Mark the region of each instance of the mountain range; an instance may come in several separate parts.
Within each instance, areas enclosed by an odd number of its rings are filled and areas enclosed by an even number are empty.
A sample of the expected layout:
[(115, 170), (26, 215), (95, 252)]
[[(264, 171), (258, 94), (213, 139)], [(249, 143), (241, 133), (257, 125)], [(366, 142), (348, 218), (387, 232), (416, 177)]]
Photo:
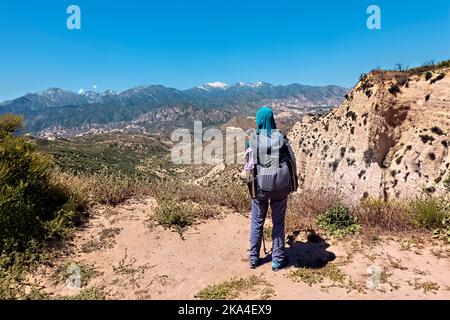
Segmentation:
[[(220, 82), (214, 82), (201, 85), (195, 88), (180, 90), (159, 85), (151, 85), (136, 87), (119, 93), (109, 90), (100, 93), (92, 91), (77, 93), (56, 88), (51, 88), (43, 92), (31, 93), (13, 100), (0, 103), (0, 113), (13, 113), (23, 115), (25, 119), (26, 131), (36, 135), (58, 135), (81, 134), (94, 128), (112, 128), (144, 126), (150, 130), (154, 124), (168, 123), (174, 121), (174, 109), (178, 114), (177, 120), (178, 125), (182, 125), (179, 116), (185, 119), (204, 120), (206, 117), (209, 124), (222, 123), (235, 115), (244, 116), (253, 114), (255, 109), (262, 104), (269, 104), (279, 111), (294, 110), (296, 114), (314, 112), (316, 108), (331, 108), (342, 102), (348, 89), (337, 86), (311, 86), (296, 84), (275, 86), (264, 82), (247, 83), (241, 82), (231, 85)], [(169, 127), (175, 126), (172, 122)]]

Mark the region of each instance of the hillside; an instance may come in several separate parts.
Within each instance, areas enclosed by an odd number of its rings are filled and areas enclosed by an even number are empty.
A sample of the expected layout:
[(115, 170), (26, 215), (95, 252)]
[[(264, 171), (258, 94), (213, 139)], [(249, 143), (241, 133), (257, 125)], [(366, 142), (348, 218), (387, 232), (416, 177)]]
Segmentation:
[(172, 175), (175, 167), (170, 160), (170, 151), (168, 142), (162, 139), (158, 136), (138, 135), (126, 135), (118, 133), (111, 133), (109, 134), (87, 135), (69, 139), (50, 140), (42, 139), (35, 139), (34, 142), (41, 151), (51, 155), (54, 159), (56, 164), (62, 171), (67, 172), (91, 174), (102, 172), (110, 174), (122, 174), (128, 176), (145, 176), (154, 178), (156, 176)]
[(405, 198), (425, 192), (437, 194), (448, 191), (450, 172), (449, 136), (450, 132), (450, 67), (431, 70), (417, 70), (413, 72), (376, 71), (363, 76), (360, 81), (347, 96), (341, 106), (322, 116), (305, 117), (293, 127), (289, 135), (297, 156), (300, 185), (302, 189), (336, 188), (353, 202), (368, 196), (378, 196), (384, 198)]

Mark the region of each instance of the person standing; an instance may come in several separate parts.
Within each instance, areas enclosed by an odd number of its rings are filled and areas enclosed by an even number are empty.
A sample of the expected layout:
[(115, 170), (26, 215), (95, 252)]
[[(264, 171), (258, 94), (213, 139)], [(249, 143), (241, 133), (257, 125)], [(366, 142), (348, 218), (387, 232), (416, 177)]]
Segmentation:
[(268, 107), (263, 107), (258, 110), (256, 117), (256, 135), (250, 141), (247, 149), (245, 169), (247, 173), (247, 180), (252, 201), (252, 214), (250, 236), (250, 252), (249, 256), (250, 268), (255, 269), (260, 263), (260, 252), (263, 239), (263, 229), (269, 205), (271, 206), (273, 227), (272, 232), (272, 270), (277, 271), (287, 266), (289, 262), (285, 254), (285, 219), (288, 195), (297, 189), (298, 182), (295, 158), (291, 148), (287, 140), (277, 129), (272, 109)]

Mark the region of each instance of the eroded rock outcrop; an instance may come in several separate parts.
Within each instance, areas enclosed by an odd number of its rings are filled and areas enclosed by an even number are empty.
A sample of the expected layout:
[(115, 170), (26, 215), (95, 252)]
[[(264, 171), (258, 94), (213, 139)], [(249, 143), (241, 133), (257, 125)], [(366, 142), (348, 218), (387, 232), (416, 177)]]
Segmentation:
[(376, 196), (384, 198), (407, 198), (422, 192), (440, 193), (448, 191), (446, 181), (450, 175), (450, 157), (449, 152), (450, 136), (450, 68), (419, 74), (385, 71), (374, 71), (363, 78), (347, 96), (345, 101), (341, 106), (322, 116), (305, 117), (292, 128), (289, 137), (297, 157), (301, 189), (316, 189), (324, 187), (336, 188), (353, 201), (369, 196)]

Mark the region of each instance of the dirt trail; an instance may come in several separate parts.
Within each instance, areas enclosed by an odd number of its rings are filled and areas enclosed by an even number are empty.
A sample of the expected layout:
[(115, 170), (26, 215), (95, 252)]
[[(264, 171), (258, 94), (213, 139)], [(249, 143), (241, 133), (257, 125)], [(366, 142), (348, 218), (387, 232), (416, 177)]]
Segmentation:
[[(208, 286), (235, 278), (246, 278), (255, 275), (265, 280), (265, 284), (239, 292), (239, 298), (304, 299), (450, 299), (450, 251), (449, 246), (421, 242), (418, 238), (396, 239), (386, 239), (381, 243), (371, 247), (363, 246), (359, 240), (310, 242), (298, 238), (287, 250), (292, 262), (306, 266), (306, 274), (300, 282), (289, 276), (297, 268), (294, 264), (286, 270), (274, 273), (269, 262), (254, 270), (248, 268), (247, 257), (249, 218), (238, 214), (228, 214), (219, 219), (211, 220), (191, 228), (184, 235), (184, 241), (178, 234), (160, 227), (149, 227), (149, 217), (155, 205), (153, 198), (138, 202), (132, 202), (117, 208), (100, 207), (94, 210), (93, 216), (85, 227), (77, 233), (73, 241), (72, 252), (56, 261), (54, 267), (43, 270), (45, 291), (53, 295), (77, 295), (79, 289), (68, 289), (64, 283), (55, 284), (51, 277), (58, 265), (73, 261), (83, 264), (92, 264), (101, 274), (89, 281), (88, 286), (103, 285), (110, 299), (194, 299), (197, 293)], [(379, 271), (379, 286), (373, 289), (366, 289), (367, 271), (370, 266)], [(317, 280), (311, 287), (303, 281)], [(333, 278), (333, 270), (344, 277)], [(315, 270), (316, 278), (307, 273)]]

